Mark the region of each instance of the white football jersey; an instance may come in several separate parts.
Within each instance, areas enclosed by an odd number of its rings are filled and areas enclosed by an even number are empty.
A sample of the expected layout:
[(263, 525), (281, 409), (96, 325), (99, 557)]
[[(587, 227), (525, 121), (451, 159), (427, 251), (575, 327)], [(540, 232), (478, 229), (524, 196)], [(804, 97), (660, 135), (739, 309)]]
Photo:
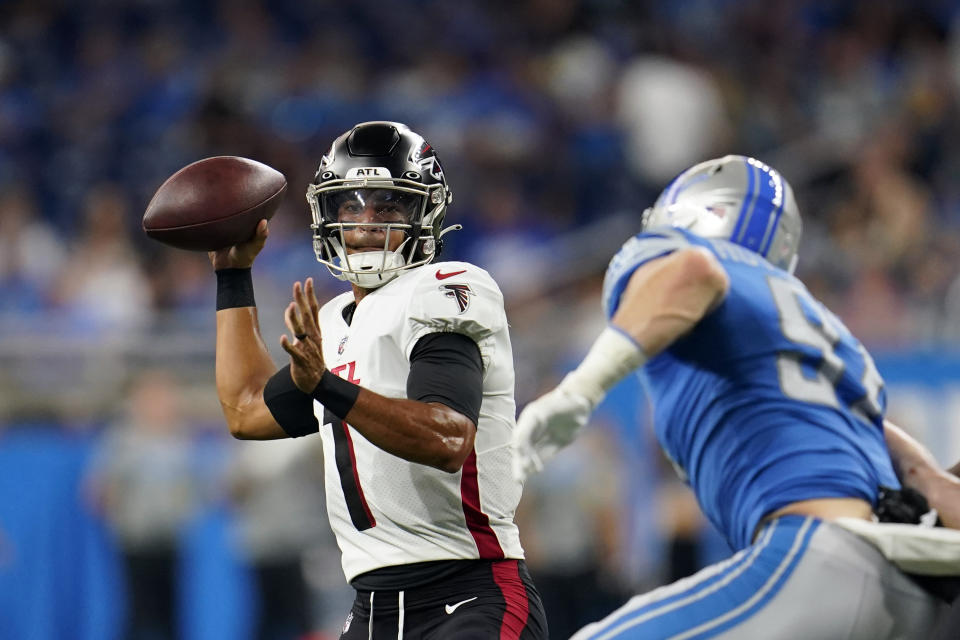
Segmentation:
[(333, 373), (386, 397), (405, 398), (411, 351), (422, 336), (438, 332), (456, 332), (468, 336), (478, 344), (483, 364), (483, 396), (474, 448), (460, 471), (452, 474), (394, 456), (370, 443), (357, 431), (329, 414), (325, 420), (322, 404), (315, 404), (324, 449), (326, 494), (330, 521), (342, 553), (342, 565), (348, 582), (360, 574), (383, 567), (436, 560), (524, 558), (513, 516), (523, 488), (512, 476), (510, 442), (515, 423), (514, 376), (512, 350), (501, 290), (487, 272), (467, 262), (432, 263), (407, 271), (361, 299), (348, 326), (342, 312), (354, 299), (352, 291), (341, 294), (324, 305), (319, 312), (325, 362)]

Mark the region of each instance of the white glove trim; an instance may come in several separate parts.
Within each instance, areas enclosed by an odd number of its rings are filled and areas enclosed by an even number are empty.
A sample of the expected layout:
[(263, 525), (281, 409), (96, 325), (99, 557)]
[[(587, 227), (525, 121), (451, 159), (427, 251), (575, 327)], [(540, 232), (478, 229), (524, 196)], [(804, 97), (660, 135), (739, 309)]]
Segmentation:
[(633, 339), (620, 329), (612, 325), (603, 330), (594, 342), (581, 364), (564, 378), (558, 387), (590, 400), (593, 409), (600, 403), (608, 392), (627, 375), (645, 364), (648, 359), (642, 349)]

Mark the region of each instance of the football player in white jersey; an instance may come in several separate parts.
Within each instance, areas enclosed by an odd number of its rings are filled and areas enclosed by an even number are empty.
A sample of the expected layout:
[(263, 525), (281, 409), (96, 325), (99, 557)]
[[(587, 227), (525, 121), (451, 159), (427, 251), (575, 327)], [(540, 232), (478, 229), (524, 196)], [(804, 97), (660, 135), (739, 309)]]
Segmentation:
[(219, 397), (232, 435), (247, 440), (320, 435), (323, 441), (328, 512), (341, 551), (344, 575), (358, 593), (340, 638), (547, 638), (546, 620), (539, 597), (525, 567), (514, 514), (523, 485), (511, 476), (511, 436), (515, 425), (514, 376), (511, 344), (501, 291), (485, 270), (464, 262), (433, 263), (441, 248), (444, 215), (452, 196), (433, 147), (400, 122), (369, 122), (356, 125), (333, 142), (307, 191), (317, 258), (336, 278), (350, 282), (351, 289), (319, 307), (311, 279), (296, 284), (284, 318), (291, 335), (280, 337), (291, 363), (277, 372), (259, 333), (249, 269), (268, 236), (264, 220), (251, 242), (210, 254), (218, 276), (216, 376)]

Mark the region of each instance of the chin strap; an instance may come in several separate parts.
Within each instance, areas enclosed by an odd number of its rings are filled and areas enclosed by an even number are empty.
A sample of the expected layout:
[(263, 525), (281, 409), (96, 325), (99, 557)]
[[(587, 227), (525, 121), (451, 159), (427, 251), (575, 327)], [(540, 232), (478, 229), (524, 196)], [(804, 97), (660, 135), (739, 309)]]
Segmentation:
[(387, 283), (402, 273), (405, 262), (400, 252), (388, 251), (373, 251), (349, 256), (349, 265), (351, 270), (341, 272), (345, 279), (363, 288), (377, 288)]
[[(418, 261), (412, 259), (409, 265), (403, 255), (403, 250), (411, 238), (406, 238), (396, 251), (372, 251), (354, 254), (348, 257), (341, 242), (332, 236), (318, 242), (325, 242), (327, 248), (321, 250), (315, 238), (315, 249), (318, 261), (326, 265), (331, 275), (342, 281), (348, 281), (362, 288), (373, 289), (384, 285), (399, 275), (407, 268), (411, 268), (431, 262), (439, 252), (442, 238), (449, 232), (461, 230), (463, 225), (457, 224), (444, 228), (435, 238), (429, 236), (422, 238), (424, 250), (429, 255)], [(340, 261), (338, 266), (325, 256), (331, 253)]]
[(445, 228), (441, 230), (437, 238), (438, 240), (448, 233), (454, 231), (458, 231), (463, 229), (463, 226), (459, 224), (455, 224)]
[(332, 275), (342, 281), (348, 281), (360, 287), (367, 289), (377, 288), (387, 283), (401, 273), (406, 263), (401, 252), (409, 240), (404, 241), (395, 251), (386, 251), (382, 250), (358, 253), (348, 256), (343, 245), (337, 239), (331, 238), (327, 241), (332, 248), (334, 254), (339, 261), (339, 268), (322, 260)]
[[(443, 236), (450, 232), (455, 231), (462, 230), (462, 225), (456, 224), (445, 228), (440, 231), (436, 238), (430, 237), (426, 239), (423, 246), (424, 248), (424, 252), (430, 254), (428, 262), (432, 261), (442, 249), (443, 245)], [(429, 252), (427, 251), (427, 247), (429, 247)]]

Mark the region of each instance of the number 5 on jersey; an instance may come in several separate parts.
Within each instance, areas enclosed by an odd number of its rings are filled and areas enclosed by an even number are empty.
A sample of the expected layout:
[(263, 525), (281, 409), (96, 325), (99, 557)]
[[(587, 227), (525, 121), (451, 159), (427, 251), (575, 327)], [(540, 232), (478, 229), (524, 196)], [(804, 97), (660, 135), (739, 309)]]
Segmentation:
[[(841, 399), (838, 395), (838, 389), (847, 365), (837, 352), (837, 347), (842, 339), (841, 332), (842, 324), (796, 281), (769, 275), (768, 283), (779, 314), (781, 330), (789, 341), (815, 349), (820, 356), (814, 376), (810, 377), (802, 370), (803, 353), (797, 349), (778, 353), (777, 366), (782, 393), (790, 398), (841, 409)], [(861, 344), (850, 336), (849, 340), (854, 343), (857, 354), (862, 363), (863, 371), (859, 383), (863, 390), (861, 397), (845, 404), (861, 419), (870, 422), (880, 417), (883, 409), (879, 398), (884, 384), (871, 356)], [(813, 318), (806, 311), (812, 312)]]

